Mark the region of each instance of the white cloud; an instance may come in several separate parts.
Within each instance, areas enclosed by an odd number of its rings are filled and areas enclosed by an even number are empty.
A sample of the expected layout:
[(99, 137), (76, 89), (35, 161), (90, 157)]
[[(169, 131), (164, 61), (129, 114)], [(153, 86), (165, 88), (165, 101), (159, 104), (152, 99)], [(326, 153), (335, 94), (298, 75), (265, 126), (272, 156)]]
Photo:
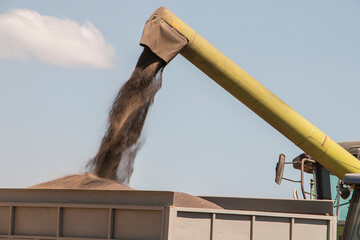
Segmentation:
[(0, 58), (18, 59), (22, 60), (36, 57), (42, 61), (57, 65), (66, 67), (79, 66), (85, 66), (97, 68), (109, 68), (113, 66), (113, 60), (115, 56), (115, 52), (113, 46), (106, 41), (100, 31), (91, 23), (87, 21), (84, 25), (80, 25), (76, 22), (68, 19), (61, 19), (49, 16), (41, 15), (35, 11), (22, 9), (13, 9), (4, 14), (0, 15)]

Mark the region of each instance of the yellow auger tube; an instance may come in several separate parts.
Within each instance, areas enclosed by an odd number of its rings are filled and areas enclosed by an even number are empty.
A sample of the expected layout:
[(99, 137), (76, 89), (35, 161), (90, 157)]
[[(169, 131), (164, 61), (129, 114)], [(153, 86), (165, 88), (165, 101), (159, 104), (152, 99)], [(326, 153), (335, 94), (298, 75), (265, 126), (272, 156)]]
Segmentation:
[(188, 44), (180, 53), (193, 64), (258, 115), (304, 151), (337, 176), (342, 179), (346, 173), (360, 173), (360, 161), (354, 157), (312, 124), (291, 108), (261, 84), (253, 78), (208, 42), (167, 9), (164, 6), (155, 11), (150, 19), (161, 18), (188, 39)]

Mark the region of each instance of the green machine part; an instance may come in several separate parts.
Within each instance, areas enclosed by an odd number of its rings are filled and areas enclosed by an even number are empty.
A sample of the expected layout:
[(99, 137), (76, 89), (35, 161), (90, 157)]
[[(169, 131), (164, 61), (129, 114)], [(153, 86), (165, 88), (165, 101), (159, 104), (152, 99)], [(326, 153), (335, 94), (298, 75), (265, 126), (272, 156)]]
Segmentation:
[(221, 86), (296, 145), (330, 171), (342, 180), (346, 173), (360, 173), (360, 161), (345, 150), (328, 136), (308, 121), (247, 73), (218, 50), (165, 7), (159, 7), (152, 15), (145, 25), (143, 36), (141, 41), (141, 45), (146, 45), (154, 52), (165, 61), (168, 62), (179, 53)]

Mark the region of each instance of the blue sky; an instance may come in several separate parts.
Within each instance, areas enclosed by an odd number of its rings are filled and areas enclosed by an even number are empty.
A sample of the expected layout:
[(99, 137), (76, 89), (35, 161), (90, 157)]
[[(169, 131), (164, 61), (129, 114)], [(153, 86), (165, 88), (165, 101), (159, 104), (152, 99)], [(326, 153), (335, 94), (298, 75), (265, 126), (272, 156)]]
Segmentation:
[[(68, 19), (83, 27), (88, 21), (100, 32), (104, 39), (103, 45), (94, 52), (94, 60), (99, 60), (106, 46), (111, 46), (107, 56), (111, 64), (98, 65), (79, 61), (71, 65), (55, 64), (49, 58), (42, 59), (31, 53), (26, 60), (10, 58), (0, 54), (0, 160), (0, 187), (25, 187), (65, 175), (83, 172), (87, 161), (96, 153), (105, 130), (108, 111), (119, 88), (129, 77), (142, 50), (138, 43), (146, 20), (159, 6), (166, 6), (207, 40), (292, 107), (336, 141), (360, 140), (358, 122), (360, 115), (357, 104), (360, 85), (358, 70), (360, 63), (360, 3), (356, 1), (223, 1), (101, 1), (0, 1), (0, 15), (4, 16), (12, 9), (26, 9), (61, 20)], [(135, 170), (129, 186), (137, 189), (180, 191), (198, 195), (240, 196), (290, 198), (295, 184), (285, 182), (279, 187), (274, 182), (274, 169), (279, 153), (284, 153), (290, 160), (302, 151), (234, 98), (179, 54), (164, 70), (162, 86), (149, 113), (143, 135), (146, 141), (135, 161)], [(92, 51), (57, 47), (58, 53), (75, 55), (79, 58)], [(284, 176), (298, 178), (299, 173), (288, 167)], [(19, 47), (39, 36), (29, 35), (19, 42)], [(43, 57), (50, 51), (41, 51)]]

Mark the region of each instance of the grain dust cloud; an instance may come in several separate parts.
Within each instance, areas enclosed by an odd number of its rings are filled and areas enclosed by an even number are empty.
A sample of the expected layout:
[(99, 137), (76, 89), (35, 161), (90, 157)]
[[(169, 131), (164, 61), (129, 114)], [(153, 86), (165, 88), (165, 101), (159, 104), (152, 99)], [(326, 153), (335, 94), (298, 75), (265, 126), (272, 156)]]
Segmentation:
[(146, 118), (149, 109), (154, 100), (156, 92), (160, 89), (162, 80), (162, 71), (166, 64), (163, 60), (153, 53), (148, 47), (144, 47), (144, 49), (129, 80), (122, 86), (113, 104), (109, 114), (107, 130), (103, 138), (99, 149), (94, 158), (89, 161), (88, 166), (91, 172), (99, 177), (115, 180), (122, 184), (128, 185), (133, 171), (133, 166), (136, 155), (142, 144), (141, 134)]

